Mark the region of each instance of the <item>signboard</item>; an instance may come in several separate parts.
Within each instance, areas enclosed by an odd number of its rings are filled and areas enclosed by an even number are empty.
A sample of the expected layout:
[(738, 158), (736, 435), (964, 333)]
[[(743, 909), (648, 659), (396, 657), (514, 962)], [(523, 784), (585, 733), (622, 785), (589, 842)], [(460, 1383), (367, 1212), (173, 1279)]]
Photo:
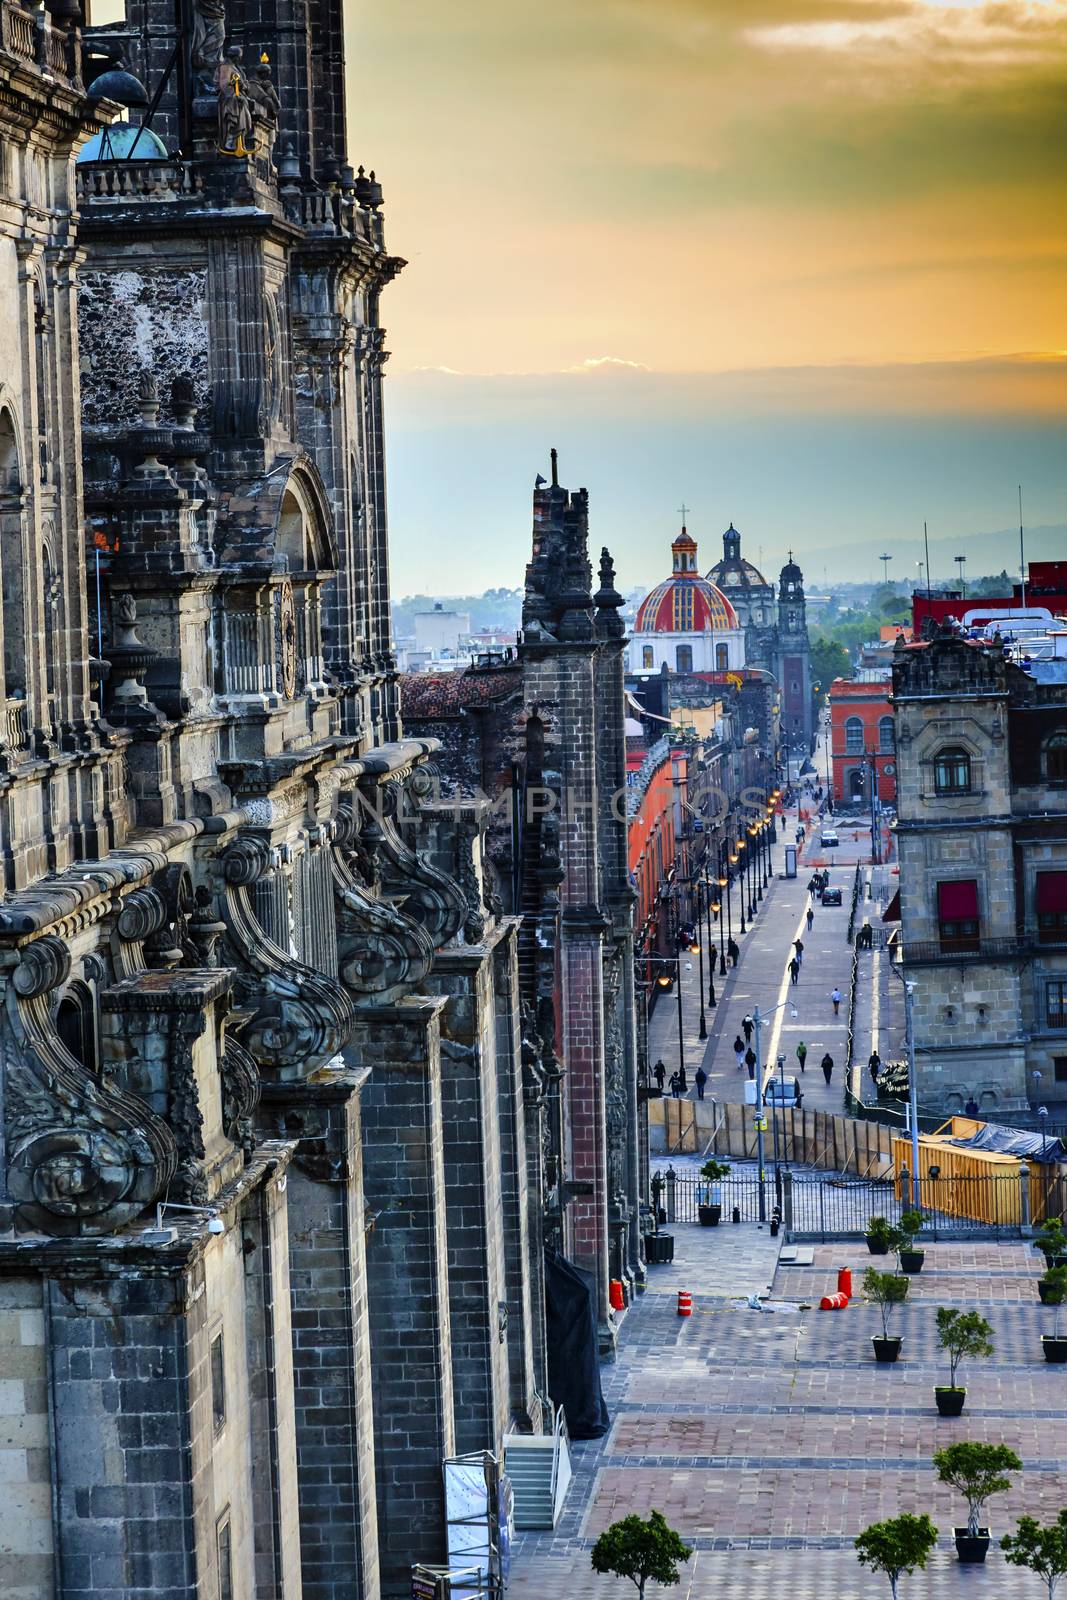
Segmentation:
[(785, 864), (784, 875), (788, 879), (797, 877), (797, 848), (795, 844), (785, 844), (784, 857)]

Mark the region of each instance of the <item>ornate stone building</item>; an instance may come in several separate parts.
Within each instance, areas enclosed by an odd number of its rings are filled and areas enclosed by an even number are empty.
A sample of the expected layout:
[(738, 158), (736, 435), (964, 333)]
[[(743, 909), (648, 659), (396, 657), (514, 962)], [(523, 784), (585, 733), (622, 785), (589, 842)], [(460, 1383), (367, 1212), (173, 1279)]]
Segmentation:
[(614, 1327), (608, 1299), (610, 1279), (642, 1288), (641, 1197), (648, 1191), (638, 1147), (632, 915), (634, 896), (628, 871), (624, 713), (624, 633), (610, 556), (603, 550), (595, 595), (588, 555), (588, 498), (558, 485), (553, 451), (552, 483), (534, 490), (532, 559), (527, 568), (522, 634), (515, 661), (494, 658), (458, 676), (407, 675), (403, 681), (404, 726), (444, 747), (436, 762), (446, 793), (487, 797), (494, 803), (489, 859), (505, 910), (521, 917), (518, 976), (527, 1019), (523, 1037), (531, 1071), (540, 1074), (549, 1142), (544, 1240), (588, 1273), (595, 1284), (602, 1354), (614, 1352)]
[(919, 1108), (958, 1112), (972, 1095), (984, 1114), (1017, 1116), (1042, 1104), (1055, 1114), (1067, 1104), (1067, 662), (1036, 662), (1026, 671), (1006, 660), (1001, 648), (968, 641), (949, 622), (922, 644), (898, 643), (893, 662), (893, 698), (896, 728), (901, 940), (905, 978), (912, 984)]
[[(0, 1388), (17, 1425), (0, 1438), (0, 1591), (16, 1598), (349, 1600), (410, 1591), (410, 1563), (446, 1558), (442, 1459), (500, 1447), (508, 1428), (540, 1429), (547, 1390), (540, 1237), (545, 1111), (522, 1069), (518, 920), (499, 914), (483, 870), (486, 806), (435, 803), (428, 742), (401, 737), (389, 633), (379, 295), (402, 264), (385, 249), (379, 184), (341, 163), (345, 121), (340, 7), (192, 5), (184, 33), (160, 0), (128, 0), (125, 23), (80, 37), (62, 0), (47, 15), (2, 0), (1, 284), (7, 357), (0, 395), (5, 720), (0, 753), (0, 985)], [(154, 95), (156, 140), (125, 127), (71, 160), (116, 112)], [(604, 933), (575, 918), (575, 960)]]
[(724, 558), (709, 571), (706, 578), (724, 593), (735, 611), (745, 639), (745, 665), (770, 672), (780, 690), (779, 716), (783, 749), (795, 757), (806, 758), (813, 746), (816, 725), (802, 572), (790, 553), (786, 565), (782, 568), (777, 589), (741, 553), (741, 534), (731, 525), (723, 536)]

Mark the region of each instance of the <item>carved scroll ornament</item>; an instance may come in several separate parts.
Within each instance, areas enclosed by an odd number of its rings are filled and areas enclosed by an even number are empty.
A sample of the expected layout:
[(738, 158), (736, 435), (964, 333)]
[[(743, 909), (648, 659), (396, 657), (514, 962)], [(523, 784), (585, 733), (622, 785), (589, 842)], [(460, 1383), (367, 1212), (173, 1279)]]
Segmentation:
[(177, 1167), (177, 1147), (170, 1129), (138, 1098), (96, 1079), (68, 1052), (55, 1031), (49, 1001), (50, 992), (66, 980), (70, 970), (70, 951), (60, 939), (46, 935), (26, 947), (10, 980), (2, 1023), (5, 1073), (4, 1100), (8, 1192), (16, 1203), (16, 1221), (21, 1228), (57, 1236), (104, 1235), (118, 1231), (164, 1193)]
[(360, 829), (360, 846), (369, 858), (382, 890), (407, 917), (419, 923), (437, 949), (449, 944), (464, 927), (470, 914), (467, 897), (462, 886), (421, 857), (405, 842), (392, 819), (403, 796), (397, 785), (386, 785), (383, 805), (376, 811), (373, 806), (374, 794), (370, 793)]
[(339, 845), (331, 852), (340, 976), (357, 1005), (386, 1004), (420, 983), (429, 971), (434, 955), (434, 944), (423, 928), (399, 912), (390, 901), (372, 894), (357, 878), (354, 858)]

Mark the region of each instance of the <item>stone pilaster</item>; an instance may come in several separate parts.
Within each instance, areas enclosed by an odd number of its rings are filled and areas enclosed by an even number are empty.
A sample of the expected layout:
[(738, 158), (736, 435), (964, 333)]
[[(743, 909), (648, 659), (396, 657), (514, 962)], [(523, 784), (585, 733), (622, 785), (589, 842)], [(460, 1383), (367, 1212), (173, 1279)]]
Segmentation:
[(394, 1005), (359, 1010), (347, 1055), (373, 1071), (362, 1093), (365, 1194), (374, 1222), (367, 1253), (381, 1587), (383, 1595), (409, 1594), (412, 1562), (441, 1563), (447, 1554), (441, 1463), (455, 1451), (442, 1112), (440, 1021), (445, 999), (412, 999)]

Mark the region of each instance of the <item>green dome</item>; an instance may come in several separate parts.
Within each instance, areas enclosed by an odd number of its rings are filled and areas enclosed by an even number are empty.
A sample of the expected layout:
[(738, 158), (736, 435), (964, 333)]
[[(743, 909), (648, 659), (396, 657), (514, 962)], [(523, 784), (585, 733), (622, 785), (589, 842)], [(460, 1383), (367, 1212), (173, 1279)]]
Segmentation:
[(133, 152), (133, 160), (138, 161), (148, 161), (167, 158), (166, 148), (158, 135), (146, 127), (137, 138), (139, 129), (131, 124), (119, 122), (93, 135), (87, 142), (77, 157), (78, 163), (98, 161), (120, 161), (128, 159), (136, 138), (136, 148)]

